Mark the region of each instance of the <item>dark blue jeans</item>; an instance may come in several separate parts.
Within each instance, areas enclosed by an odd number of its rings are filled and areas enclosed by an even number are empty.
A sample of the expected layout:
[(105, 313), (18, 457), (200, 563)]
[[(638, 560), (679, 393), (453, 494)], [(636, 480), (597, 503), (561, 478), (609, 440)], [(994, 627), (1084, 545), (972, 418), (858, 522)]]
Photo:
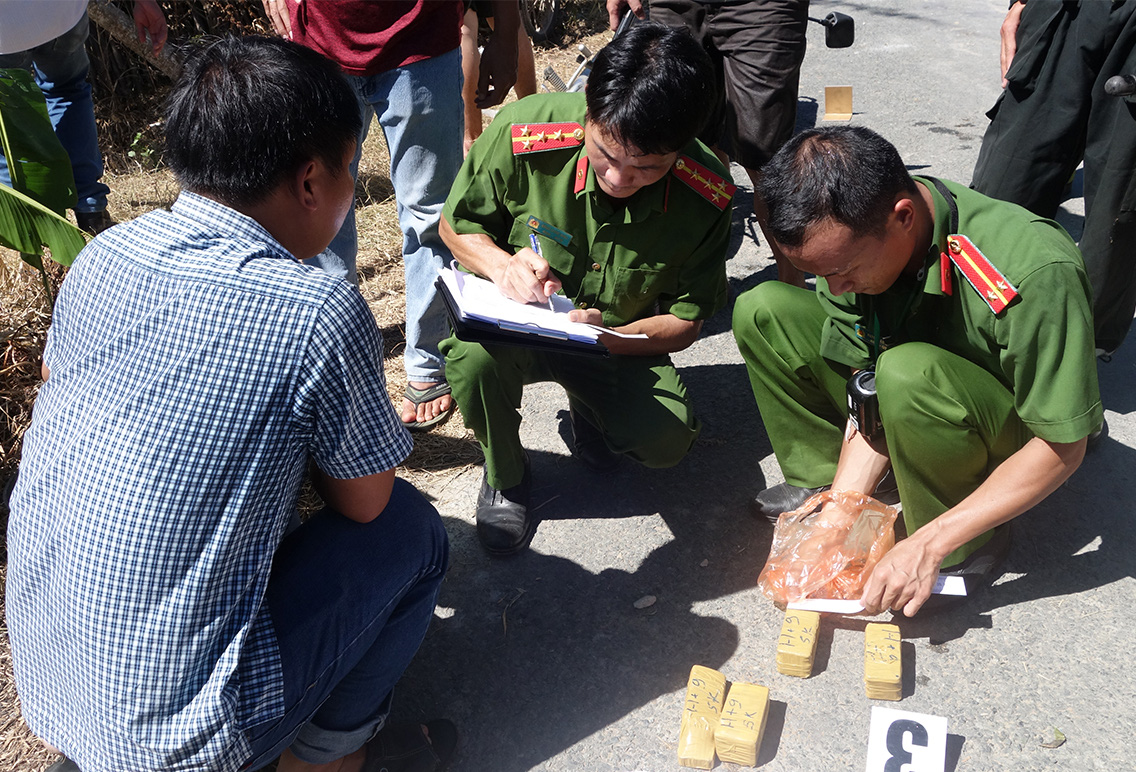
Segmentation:
[(285, 714), (281, 720), (249, 729), (252, 758), (247, 768), (256, 769), (268, 764), (289, 746), (299, 759), (312, 763), (327, 763), (357, 750), (384, 726), (394, 686), (417, 651), (433, 614), (437, 594), (448, 564), (448, 541), (438, 513), (412, 485), (397, 479), (388, 506), (378, 518), (365, 525), (325, 509), (285, 538), (276, 554), (265, 600), (276, 630), (284, 672)]

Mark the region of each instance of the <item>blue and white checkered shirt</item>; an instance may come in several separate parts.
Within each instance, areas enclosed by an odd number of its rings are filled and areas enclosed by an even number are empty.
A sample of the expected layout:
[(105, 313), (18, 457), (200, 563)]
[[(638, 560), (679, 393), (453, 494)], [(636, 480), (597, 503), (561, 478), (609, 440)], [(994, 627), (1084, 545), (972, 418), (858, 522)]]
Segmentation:
[(204, 198), (183, 192), (170, 211), (157, 211), (100, 235), (78, 258), (60, 292), (44, 358), (51, 374), (39, 395), (25, 443), (8, 533), (7, 613), (18, 690), (30, 729), (75, 760), (85, 772), (163, 770), (237, 770), (250, 756), (242, 730), (282, 716), (282, 675), (271, 622), (261, 607), (273, 555), (293, 511), (309, 458), (333, 478), (355, 478), (392, 469), (413, 447), (385, 391), (380, 333), (357, 289), (295, 259), (254, 220)]

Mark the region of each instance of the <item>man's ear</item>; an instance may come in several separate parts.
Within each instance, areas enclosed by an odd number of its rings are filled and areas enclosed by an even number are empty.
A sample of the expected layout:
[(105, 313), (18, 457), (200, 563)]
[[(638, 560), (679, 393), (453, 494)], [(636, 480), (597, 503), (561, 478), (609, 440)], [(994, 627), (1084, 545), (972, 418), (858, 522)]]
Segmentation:
[(313, 211), (318, 208), (322, 192), (320, 181), (321, 173), (326, 176), (327, 172), (322, 163), (315, 159), (310, 159), (299, 167), (294, 174), (290, 185), (292, 194), (300, 205), (305, 209)]
[(910, 232), (914, 229), (916, 222), (916, 208), (915, 203), (910, 196), (901, 194), (897, 199), (893, 207), (891, 217), (898, 226), (905, 232)]

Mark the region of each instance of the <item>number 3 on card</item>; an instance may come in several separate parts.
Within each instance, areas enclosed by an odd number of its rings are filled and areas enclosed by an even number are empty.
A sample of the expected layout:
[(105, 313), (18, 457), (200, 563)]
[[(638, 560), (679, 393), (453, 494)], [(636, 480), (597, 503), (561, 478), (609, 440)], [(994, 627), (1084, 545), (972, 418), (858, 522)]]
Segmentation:
[(871, 721), (866, 772), (944, 772), (945, 764), (947, 729), (948, 722), (946, 718), (873, 706)]

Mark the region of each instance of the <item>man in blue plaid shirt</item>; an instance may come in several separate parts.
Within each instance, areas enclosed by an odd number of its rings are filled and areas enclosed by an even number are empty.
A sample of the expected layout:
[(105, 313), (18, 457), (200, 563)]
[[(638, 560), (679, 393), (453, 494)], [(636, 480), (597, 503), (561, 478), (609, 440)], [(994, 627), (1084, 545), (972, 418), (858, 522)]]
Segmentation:
[[(395, 480), (395, 468), (412, 446), (386, 394), (380, 334), (357, 289), (300, 261), (324, 250), (354, 202), (349, 169), (360, 121), (354, 95), (333, 63), (287, 41), (251, 38), (218, 40), (199, 49), (187, 63), (167, 105), (167, 159), (185, 190), (173, 205), (107, 231), (82, 252), (61, 288), (44, 358), (44, 378), (10, 508), (7, 610), (16, 679), (25, 718), (33, 732), (66, 755), (54, 768), (88, 772), (258, 769), (280, 756), (279, 770), (435, 769), (451, 752), (457, 736), (449, 722), (384, 728), (393, 687), (422, 641), (448, 561), (447, 538), (437, 513), (409, 484)], [(328, 508), (287, 534), (308, 465)]]

